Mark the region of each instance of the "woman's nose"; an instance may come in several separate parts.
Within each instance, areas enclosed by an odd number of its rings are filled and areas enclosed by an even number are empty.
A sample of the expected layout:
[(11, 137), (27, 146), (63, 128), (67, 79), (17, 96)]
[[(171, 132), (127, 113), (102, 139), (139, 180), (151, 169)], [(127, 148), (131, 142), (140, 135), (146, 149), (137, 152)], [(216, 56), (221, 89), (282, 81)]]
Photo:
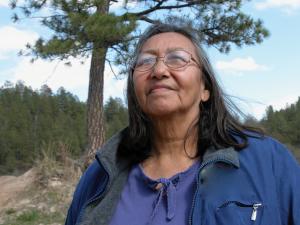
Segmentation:
[(151, 72), (152, 77), (157, 77), (155, 78), (161, 79), (166, 76), (168, 76), (169, 73), (167, 65), (164, 63), (164, 59), (162, 58), (157, 58), (157, 60), (154, 66), (153, 67), (152, 74)]

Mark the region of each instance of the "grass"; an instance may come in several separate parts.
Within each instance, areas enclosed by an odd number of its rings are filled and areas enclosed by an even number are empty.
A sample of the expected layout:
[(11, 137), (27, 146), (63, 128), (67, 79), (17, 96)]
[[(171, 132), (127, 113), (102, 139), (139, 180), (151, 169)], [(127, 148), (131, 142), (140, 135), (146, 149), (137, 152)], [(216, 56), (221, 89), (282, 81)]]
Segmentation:
[(43, 212), (39, 210), (34, 209), (30, 209), (32, 210), (26, 211), (17, 216), (12, 217), (4, 223), (0, 225), (35, 225), (44, 224), (44, 225), (56, 223), (60, 224), (64, 224), (65, 215), (61, 213), (57, 212), (53, 213), (48, 212), (50, 213)]
[(11, 208), (9, 209), (7, 209), (5, 213), (8, 215), (10, 215), (16, 213), (16, 210)]
[(39, 212), (35, 210), (33, 210), (31, 211), (25, 212), (20, 215), (16, 218), (16, 222), (17, 221), (23, 224), (30, 223), (34, 223), (32, 222), (37, 221), (39, 220), (41, 216)]

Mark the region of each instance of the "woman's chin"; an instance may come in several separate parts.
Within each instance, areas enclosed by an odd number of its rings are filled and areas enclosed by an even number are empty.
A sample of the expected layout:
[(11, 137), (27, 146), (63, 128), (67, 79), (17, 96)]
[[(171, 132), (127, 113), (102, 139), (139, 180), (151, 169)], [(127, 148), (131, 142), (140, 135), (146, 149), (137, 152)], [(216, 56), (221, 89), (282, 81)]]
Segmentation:
[(163, 106), (155, 105), (157, 106), (153, 106), (146, 111), (146, 114), (151, 117), (153, 118), (162, 117), (171, 116), (177, 112), (177, 110), (176, 110), (172, 107)]

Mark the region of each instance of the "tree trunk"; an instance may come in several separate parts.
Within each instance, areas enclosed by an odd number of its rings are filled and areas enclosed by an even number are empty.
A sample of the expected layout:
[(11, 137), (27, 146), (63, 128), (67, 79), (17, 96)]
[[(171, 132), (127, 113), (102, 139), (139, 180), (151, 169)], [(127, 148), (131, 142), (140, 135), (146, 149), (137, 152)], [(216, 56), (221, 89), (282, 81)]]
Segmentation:
[[(87, 168), (88, 166), (94, 159), (97, 149), (101, 147), (105, 139), (104, 121), (103, 102), (104, 82), (104, 78), (105, 60), (108, 47), (104, 46), (100, 46), (96, 43), (94, 43), (94, 48), (92, 54), (90, 69), (89, 85), (87, 105), (87, 130), (88, 140), (85, 158), (84, 163), (84, 168)], [(97, 9), (97, 13), (103, 14), (107, 14), (109, 10), (109, 6), (110, 0), (101, 0)]]

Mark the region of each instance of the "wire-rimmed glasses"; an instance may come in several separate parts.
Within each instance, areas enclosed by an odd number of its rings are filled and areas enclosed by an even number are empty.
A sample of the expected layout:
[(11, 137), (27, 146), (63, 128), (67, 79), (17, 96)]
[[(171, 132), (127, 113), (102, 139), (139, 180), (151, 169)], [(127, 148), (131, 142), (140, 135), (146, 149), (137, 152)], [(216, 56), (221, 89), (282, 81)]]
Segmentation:
[(134, 71), (145, 72), (150, 70), (157, 64), (158, 60), (162, 60), (166, 66), (173, 70), (175, 70), (183, 68), (191, 62), (189, 61), (193, 61), (200, 67), (199, 63), (193, 58), (192, 54), (184, 50), (176, 50), (168, 52), (164, 57), (159, 57), (153, 54), (149, 53), (143, 53), (139, 55), (135, 64), (133, 67)]

